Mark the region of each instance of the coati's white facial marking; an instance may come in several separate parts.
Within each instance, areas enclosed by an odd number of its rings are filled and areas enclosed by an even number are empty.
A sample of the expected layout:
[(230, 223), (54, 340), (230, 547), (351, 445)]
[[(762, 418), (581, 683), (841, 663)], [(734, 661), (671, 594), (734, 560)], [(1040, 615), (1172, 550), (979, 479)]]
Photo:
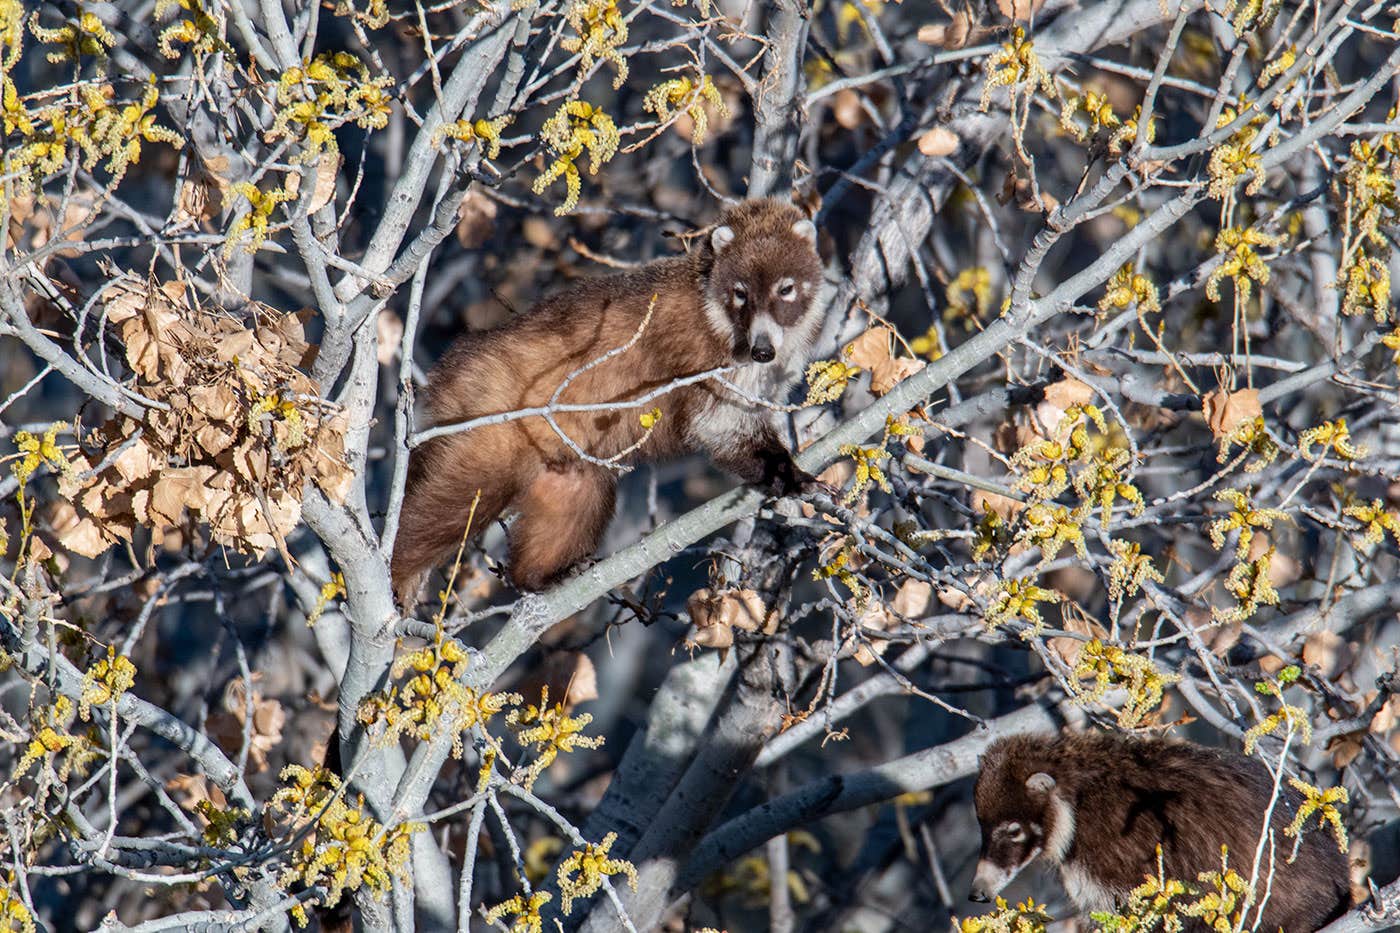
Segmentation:
[(1042, 833), (1040, 826), (1022, 824), (1017, 821), (1006, 821), (995, 826), (984, 840), (983, 856), (978, 863), (970, 895), (974, 901), (988, 902), (997, 896), (1025, 867), (1042, 853), (1041, 837)]
[(1054, 794), (1051, 799), (1050, 806), (1053, 813), (1053, 820), (1049, 835), (1045, 842), (1046, 857), (1054, 863), (1062, 863), (1073, 842), (1076, 829), (1076, 817), (1073, 807), (1060, 794)]
[[(735, 366), (725, 378), (730, 390), (715, 380), (716, 395), (692, 417), (687, 434), (696, 445), (716, 451), (748, 443), (765, 423), (777, 423), (772, 414), (750, 400), (784, 403), (793, 385), (799, 383), (812, 345), (820, 330), (823, 308), (816, 299), (821, 281), (808, 281), (804, 263), (769, 270), (785, 251), (791, 251), (793, 244), (749, 239), (737, 247), (735, 229), (723, 224), (710, 231), (709, 242), (718, 262), (702, 301), (707, 326), (729, 349)], [(769, 264), (756, 263), (757, 271), (729, 254), (753, 248), (762, 260), (765, 250), (776, 250)], [(818, 232), (811, 220), (794, 221), (789, 229), (797, 236), (815, 245)]]
[(782, 349), (785, 338), (785, 331), (770, 315), (764, 314), (758, 316), (750, 326), (749, 335), (749, 345), (755, 349), (766, 346), (776, 352)]
[(1073, 902), (1084, 912), (1099, 911), (1112, 909), (1119, 895), (1096, 880), (1086, 871), (1075, 864), (1067, 863), (1061, 866), (1061, 878), (1067, 893)]
[(1053, 776), (1045, 772), (1036, 772), (1028, 777), (1025, 782), (1026, 789), (1034, 796), (1048, 796), (1047, 809), (1049, 817), (1049, 835), (1044, 841), (1045, 856), (1053, 863), (1062, 863), (1073, 842), (1076, 828), (1076, 816), (1072, 806), (1062, 795), (1056, 792), (1057, 784)]
[(706, 294), (702, 301), (704, 309), (706, 323), (717, 337), (732, 349), (734, 342), (734, 330), (732, 318), (723, 304)]

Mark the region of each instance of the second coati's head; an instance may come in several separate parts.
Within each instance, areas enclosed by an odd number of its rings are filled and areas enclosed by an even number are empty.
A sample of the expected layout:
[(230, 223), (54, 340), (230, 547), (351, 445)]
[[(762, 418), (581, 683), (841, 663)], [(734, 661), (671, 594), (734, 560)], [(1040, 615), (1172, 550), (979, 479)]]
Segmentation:
[(708, 325), (722, 339), (730, 343), (736, 362), (787, 363), (803, 358), (816, 334), (820, 315), (817, 299), (822, 277), (815, 224), (794, 206), (775, 200), (749, 200), (728, 209), (710, 234), (707, 246), (704, 303)]
[(1022, 734), (994, 742), (983, 755), (974, 794), (976, 810), (981, 830), (981, 848), (970, 896), (973, 901), (989, 902), (1038, 856), (1055, 865), (1063, 862), (1075, 835), (1075, 811), (1053, 773), (1049, 738)]

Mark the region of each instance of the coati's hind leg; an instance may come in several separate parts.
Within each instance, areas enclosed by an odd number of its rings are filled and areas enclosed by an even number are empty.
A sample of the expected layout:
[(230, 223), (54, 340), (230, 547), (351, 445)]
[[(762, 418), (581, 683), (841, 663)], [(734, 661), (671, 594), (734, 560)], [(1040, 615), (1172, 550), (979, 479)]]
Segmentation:
[(528, 592), (543, 589), (577, 562), (591, 555), (599, 545), (613, 513), (616, 496), (616, 480), (606, 469), (581, 461), (569, 463), (548, 465), (534, 476), (513, 505), (521, 512), (510, 528), (510, 577), (517, 587)]
[(492, 464), (488, 447), (466, 443), (459, 436), (432, 440), (412, 454), (398, 531), (391, 566), (391, 576), (396, 596), (405, 609), (410, 609), (427, 574), (440, 562), (448, 558), (466, 537), (475, 539), (499, 516), (514, 495), (513, 479), (503, 476), (500, 468)]

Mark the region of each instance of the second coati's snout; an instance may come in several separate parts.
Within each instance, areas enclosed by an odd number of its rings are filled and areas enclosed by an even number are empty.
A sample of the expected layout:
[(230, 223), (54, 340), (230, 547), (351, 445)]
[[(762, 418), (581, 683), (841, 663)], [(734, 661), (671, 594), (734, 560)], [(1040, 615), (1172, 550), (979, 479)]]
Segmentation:
[(982, 797), (979, 818), (983, 824), (982, 844), (969, 897), (973, 902), (990, 903), (1027, 865), (1045, 853), (1054, 864), (1060, 862), (1074, 830), (1074, 812), (1062, 801), (1057, 802), (1054, 796), (1056, 781), (1049, 773), (1038, 771), (1026, 777), (1021, 786), (993, 801), (988, 794)]

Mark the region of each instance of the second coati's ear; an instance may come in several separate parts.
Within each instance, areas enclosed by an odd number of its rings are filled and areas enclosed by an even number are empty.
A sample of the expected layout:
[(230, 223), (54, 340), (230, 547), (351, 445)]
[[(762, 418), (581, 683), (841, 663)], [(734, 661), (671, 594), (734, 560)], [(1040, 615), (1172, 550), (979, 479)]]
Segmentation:
[(1056, 786), (1056, 782), (1052, 775), (1045, 772), (1036, 772), (1028, 777), (1025, 783), (1027, 790), (1034, 794), (1047, 794)]
[(792, 227), (792, 232), (809, 241), (815, 249), (817, 245), (817, 230), (813, 221), (809, 219), (802, 219), (794, 223)]
[(736, 235), (730, 226), (719, 226), (712, 231), (710, 239), (712, 248), (717, 254), (723, 251), (724, 248), (733, 243)]

